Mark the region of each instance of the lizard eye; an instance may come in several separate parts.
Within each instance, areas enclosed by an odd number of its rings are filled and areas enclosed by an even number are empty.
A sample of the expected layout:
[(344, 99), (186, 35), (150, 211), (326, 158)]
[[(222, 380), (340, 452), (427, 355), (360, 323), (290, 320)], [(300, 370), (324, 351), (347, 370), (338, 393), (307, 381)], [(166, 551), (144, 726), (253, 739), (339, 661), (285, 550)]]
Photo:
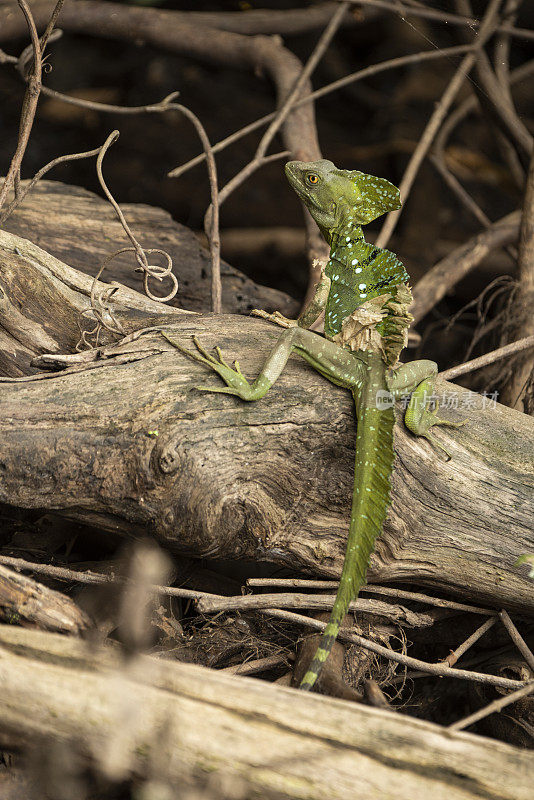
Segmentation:
[(309, 184), (315, 185), (318, 184), (319, 180), (319, 176), (318, 175), (314, 173), (309, 173), (306, 178)]

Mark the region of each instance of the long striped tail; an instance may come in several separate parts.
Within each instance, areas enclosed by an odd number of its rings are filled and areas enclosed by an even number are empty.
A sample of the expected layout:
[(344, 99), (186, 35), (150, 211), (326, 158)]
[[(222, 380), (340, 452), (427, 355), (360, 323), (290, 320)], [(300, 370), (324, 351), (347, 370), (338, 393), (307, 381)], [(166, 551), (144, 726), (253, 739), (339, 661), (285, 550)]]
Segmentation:
[(376, 538), (380, 535), (389, 504), (390, 480), (394, 457), (393, 444), (394, 412), (392, 408), (382, 410), (362, 404), (358, 413), (354, 487), (351, 518), (346, 553), (340, 583), (331, 615), (313, 659), (300, 684), (300, 689), (307, 691), (312, 689), (335, 642), (341, 625), (348, 610), (350, 602), (356, 598), (364, 582), (371, 554), (374, 550)]

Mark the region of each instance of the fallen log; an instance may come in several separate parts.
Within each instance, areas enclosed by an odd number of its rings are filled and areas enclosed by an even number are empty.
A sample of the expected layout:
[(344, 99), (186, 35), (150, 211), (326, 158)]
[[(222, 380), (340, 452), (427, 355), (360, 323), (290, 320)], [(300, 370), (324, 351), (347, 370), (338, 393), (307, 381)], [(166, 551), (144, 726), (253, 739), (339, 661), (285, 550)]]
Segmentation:
[(11, 623), (40, 628), (45, 630), (78, 635), (90, 627), (90, 622), (87, 616), (76, 604), (71, 598), (44, 585), (26, 576), (20, 575), (0, 564), (0, 619)]
[[(76, 363), (57, 377), (34, 375), (31, 384), (2, 384), (2, 419), (14, 440), (25, 441), (16, 431), (23, 419), (40, 430), (32, 439), (34, 455), (20, 463), (20, 446), (9, 451), (4, 437), (6, 460), (0, 496), (7, 503), (59, 509), (131, 533), (147, 524), (159, 538), (195, 555), (266, 558), (294, 567), (317, 568), (325, 575), (337, 575), (342, 552), (350, 493), (353, 429), (350, 400), (293, 358), (282, 379), (262, 403), (247, 405), (231, 398), (210, 398), (193, 390), (191, 374), (217, 384), (217, 379), (191, 363), (164, 341), (157, 328), (180, 322), (174, 331), (185, 340), (193, 333), (210, 333), (206, 343), (221, 342), (255, 373), (278, 332), (261, 321), (232, 317), (198, 317), (154, 302), (125, 287), (113, 296), (113, 310), (131, 339), (99, 351), (69, 356), (79, 336), (80, 313), (88, 308), (92, 280), (26, 240), (0, 230), (0, 357), (6, 373), (20, 375), (37, 372), (30, 359), (43, 352), (58, 354), (49, 362), (57, 368)], [(438, 434), (456, 441), (454, 459), (447, 464), (398, 427), (393, 511), (375, 557), (374, 574), (382, 579), (403, 578), (455, 589), (475, 599), (521, 607), (532, 594), (525, 568), (514, 568), (515, 557), (532, 550), (532, 484), (534, 480), (532, 420), (449, 384), (449, 395), (470, 423), (457, 434), (440, 430)], [(62, 482), (54, 481), (54, 490), (38, 480), (38, 474), (54, 472), (49, 456), (63, 451)], [(97, 441), (110, 424), (108, 396), (114, 398), (114, 436), (105, 436), (106, 448)], [(72, 469), (75, 451), (83, 438), (86, 470)], [(74, 421), (85, 417), (88, 406), (95, 415), (87, 429)], [(83, 512), (75, 501), (77, 479), (82, 480)], [(87, 490), (100, 479), (104, 494)], [(145, 325), (156, 328), (139, 336), (134, 332)], [(110, 476), (117, 470), (118, 487), (112, 490)], [(28, 392), (28, 404), (14, 409)], [(162, 399), (154, 409), (154, 391)], [(100, 456), (95, 474), (95, 446)]]
[[(0, 325), (0, 374), (9, 374), (2, 351), (20, 350), (28, 341), (28, 327), (43, 321), (42, 292), (48, 290), (47, 299), (52, 300), (60, 292), (62, 302), (47, 309), (50, 316), (59, 314), (62, 320), (63, 337), (58, 341), (60, 319), (54, 321), (52, 339), (47, 345), (54, 351), (55, 343), (61, 352), (71, 352), (80, 335), (79, 327), (71, 315), (87, 305), (93, 277), (112, 253), (131, 245), (110, 203), (91, 192), (54, 181), (40, 181), (4, 225), (5, 231), (20, 237), (29, 236), (45, 255), (43, 263), (35, 251), (27, 253), (29, 260), (16, 258), (14, 247), (25, 253), (24, 244), (8, 238), (0, 239), (4, 247), (11, 243), (11, 256), (7, 259), (3, 254), (0, 275), (4, 289), (13, 300), (18, 296), (18, 284), (12, 286), (10, 275), (12, 269), (27, 285), (23, 292), (26, 306), (20, 310), (15, 302), (10, 325), (5, 310)], [(169, 213), (160, 208), (139, 204), (123, 204), (122, 211), (143, 248), (164, 249), (172, 259), (174, 272), (179, 282), (179, 292), (169, 305), (154, 303), (143, 295), (143, 274), (135, 271), (136, 263), (132, 252), (122, 252), (113, 259), (102, 276), (106, 285), (115, 280), (136, 293), (120, 292), (121, 298), (117, 297), (119, 313), (123, 298), (131, 316), (134, 309), (149, 314), (177, 314), (177, 307), (191, 311), (208, 311), (211, 307), (211, 267), (208, 253), (200, 244), (193, 231), (174, 221)], [(255, 283), (244, 274), (223, 261), (221, 267), (223, 309), (228, 313), (248, 313), (254, 308), (277, 309), (290, 316), (297, 314), (298, 303), (284, 293)], [(170, 282), (159, 283), (151, 279), (150, 288), (157, 295), (163, 295), (170, 289)], [(41, 344), (46, 350), (47, 340), (38, 341), (33, 332), (32, 345)], [(40, 270), (47, 276), (44, 285), (39, 280)], [(69, 287), (75, 290), (79, 302), (69, 293)], [(164, 263), (159, 255), (154, 255), (155, 263)], [(13, 318), (19, 309), (25, 318)], [(138, 316), (136, 326), (143, 326)], [(34, 292), (27, 284), (32, 281)]]
[(207, 774), (225, 775), (242, 781), (243, 797), (309, 798), (362, 796), (369, 800), (383, 800), (394, 795), (398, 800), (428, 797), (438, 800), (531, 800), (534, 753), (470, 734), (450, 732), (430, 723), (401, 714), (301, 692), (247, 678), (239, 678), (200, 667), (141, 656), (126, 665), (116, 648), (98, 650), (74, 639), (0, 625), (0, 746), (10, 748), (44, 743), (45, 748), (57, 742), (91, 758), (105, 775), (113, 771), (116, 779), (157, 774), (157, 779), (175, 786), (189, 777), (202, 786)]
[[(196, 384), (218, 385), (218, 378), (183, 356), (160, 334), (161, 329), (187, 344), (192, 334), (200, 335), (205, 346), (221, 345), (228, 358), (238, 357), (247, 374), (254, 376), (279, 332), (265, 321), (229, 315), (193, 315), (162, 307), (131, 290), (121, 289), (114, 297), (114, 310), (131, 336), (97, 351), (66, 357), (79, 333), (79, 312), (88, 307), (90, 280), (22, 238), (0, 231), (0, 326), (22, 345), (23, 351), (2, 346), (13, 375), (30, 371), (29, 358), (46, 350), (58, 354), (43, 362), (68, 369), (0, 382), (0, 501), (27, 508), (54, 509), (129, 537), (148, 532), (175, 551), (196, 556), (272, 561), (294, 569), (337, 577), (345, 547), (352, 484), (354, 424), (350, 394), (333, 387), (297, 358), (291, 359), (282, 377), (264, 400), (247, 405), (236, 398), (198, 393)], [(437, 392), (455, 400), (457, 410), (441, 412), (469, 423), (459, 430), (441, 429), (436, 434), (452, 452), (452, 461), (444, 462), (424, 440), (417, 440), (397, 426), (392, 510), (372, 562), (371, 579), (409, 581), (443, 588), (473, 600), (526, 613), (534, 608), (534, 595), (526, 566), (515, 567), (518, 556), (534, 551), (534, 467), (533, 460), (534, 420), (451, 384), (440, 383)], [(134, 333), (145, 324), (152, 329)]]

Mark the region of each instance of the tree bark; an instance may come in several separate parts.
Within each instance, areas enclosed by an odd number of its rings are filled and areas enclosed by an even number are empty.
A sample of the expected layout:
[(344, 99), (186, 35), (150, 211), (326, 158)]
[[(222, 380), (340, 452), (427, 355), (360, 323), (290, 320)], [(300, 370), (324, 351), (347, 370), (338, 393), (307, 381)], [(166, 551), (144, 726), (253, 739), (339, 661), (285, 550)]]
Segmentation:
[[(291, 359), (281, 378), (262, 402), (247, 404), (233, 397), (199, 393), (196, 385), (220, 386), (218, 377), (186, 358), (162, 337), (160, 328), (186, 344), (195, 333), (207, 348), (220, 344), (227, 358), (238, 357), (247, 376), (255, 376), (280, 331), (262, 320), (226, 315), (193, 315), (162, 307), (127, 289), (114, 295), (116, 313), (128, 332), (147, 326), (153, 330), (135, 333), (118, 344), (84, 354), (40, 360), (60, 367), (78, 360), (66, 370), (0, 382), (0, 501), (28, 508), (52, 509), (129, 537), (148, 532), (176, 551), (192, 555), (277, 562), (292, 569), (338, 577), (344, 553), (352, 492), (355, 430), (350, 394), (332, 386), (296, 357)], [(500, 406), (483, 409), (484, 399), (452, 384), (440, 383), (437, 393), (447, 392), (459, 409), (441, 414), (468, 420), (462, 429), (439, 429), (435, 435), (453, 452), (447, 463), (429, 445), (397, 426), (391, 512), (371, 563), (371, 579), (400, 580), (440, 587), (476, 601), (526, 612), (534, 609), (534, 592), (525, 567), (513, 566), (520, 555), (534, 551), (534, 509), (533, 418)], [(89, 278), (59, 262), (27, 241), (0, 231), (0, 334), (4, 359), (13, 374), (28, 372), (31, 355), (71, 351), (79, 335), (79, 313), (88, 306)]]
[(182, 785), (189, 775), (200, 784), (212, 772), (220, 782), (222, 774), (243, 782), (243, 796), (271, 798), (331, 798), (364, 797), (368, 800), (411, 800), (415, 797), (431, 797), (435, 800), (531, 800), (534, 754), (493, 740), (464, 733), (452, 733), (430, 723), (391, 712), (301, 692), (247, 678), (238, 678), (200, 667), (141, 656), (125, 665), (114, 647), (99, 652), (79, 641), (55, 635), (2, 626), (0, 630), (0, 747), (34, 745), (41, 740), (44, 751), (56, 742), (90, 756), (102, 771), (115, 772), (116, 777), (156, 775), (159, 780)]

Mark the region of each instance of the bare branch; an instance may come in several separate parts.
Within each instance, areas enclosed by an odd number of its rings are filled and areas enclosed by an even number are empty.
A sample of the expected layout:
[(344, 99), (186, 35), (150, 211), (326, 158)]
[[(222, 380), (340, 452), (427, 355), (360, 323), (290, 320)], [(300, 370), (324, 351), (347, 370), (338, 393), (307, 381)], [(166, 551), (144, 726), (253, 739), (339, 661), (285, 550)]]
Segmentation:
[[(443, 151), (452, 132), (463, 120), (469, 114), (476, 111), (479, 107), (478, 101), (475, 95), (471, 94), (459, 104), (457, 108), (453, 111), (444, 123), (436, 136), (434, 146), (434, 152), (443, 158)], [(512, 71), (510, 75), (510, 84), (513, 85), (527, 78), (531, 77), (534, 72), (534, 60), (531, 60)]]
[[(361, 592), (389, 596), (394, 598), (411, 600), (433, 606), (483, 615), (494, 615), (496, 611), (488, 609), (448, 600), (415, 592), (372, 584), (368, 584), (361, 588)], [(308, 579), (286, 578), (249, 578), (246, 582), (246, 586), (263, 588), (267, 587), (280, 588), (307, 589), (329, 589), (336, 590), (339, 585), (339, 581)]]
[(530, 336), (507, 345), (465, 363), (440, 372), (440, 377), (446, 380), (454, 379), (462, 375), (479, 369), (504, 358), (534, 347), (534, 334)]
[[(180, 104), (168, 102), (167, 105), (183, 114), (193, 123), (201, 141), (204, 151), (207, 163), (211, 197), (211, 202), (210, 206), (213, 210), (209, 221), (206, 220), (206, 234), (209, 240), (212, 271), (212, 312), (221, 313), (222, 309), (222, 289), (220, 269), (220, 246), (219, 215), (220, 197), (219, 192), (216, 165), (212, 147), (204, 127), (196, 115), (188, 108)], [(166, 100), (170, 100), (171, 96)]]
[[(331, 610), (335, 600), (335, 594), (329, 595), (323, 595), (303, 593), (286, 592), (282, 593), (251, 595), (253, 594), (215, 598), (202, 598), (197, 603), (197, 609), (203, 613), (216, 613), (222, 611), (245, 611), (269, 608), (280, 608), (303, 609), (319, 611)], [(430, 627), (433, 623), (433, 619), (427, 614), (411, 611), (399, 605), (372, 599), (359, 597), (350, 603), (349, 611), (354, 612), (367, 613), (385, 617), (410, 627)]]
[[(443, 663), (431, 663), (422, 661), (390, 649), (370, 640), (341, 628), (337, 638), (359, 645), (365, 649), (398, 663), (434, 675), (457, 678), (510, 689), (521, 688), (525, 686), (524, 682), (503, 678), (498, 676), (452, 668)], [(301, 624), (321, 631), (326, 628), (327, 623), (295, 613), (276, 609), (269, 609), (260, 613), (289, 622)]]
[(0, 212), (0, 223), (3, 223), (23, 201), (27, 195), (39, 180), (49, 171), (60, 164), (72, 161), (96, 156), (101, 151), (101, 146), (92, 150), (78, 153), (64, 155), (52, 160), (38, 171), (30, 181), (26, 182), (17, 195), (3, 212)]
[(518, 701), (523, 698), (528, 696), (534, 692), (534, 681), (532, 681), (521, 688), (501, 698), (495, 700), (484, 708), (448, 726), (447, 730), (454, 731), (462, 730), (474, 724), (484, 718), (492, 714), (500, 711), (509, 705)]
[(0, 191), (0, 210), (4, 204), (10, 190), (20, 178), (20, 168), (29, 139), (37, 107), (41, 85), (42, 65), (42, 57), (39, 40), (32, 14), (25, 0), (18, 0), (19, 5), (25, 17), (32, 41), (33, 51), (33, 70), (29, 77), (23, 103), (19, 128), (19, 136), (16, 150)]
[[(385, 71), (431, 60), (443, 58), (464, 53), (471, 50), (472, 45), (462, 45), (440, 50), (422, 51), (405, 56), (395, 58), (369, 66), (341, 78), (314, 91), (295, 102), (294, 108), (298, 108), (303, 105), (327, 95), (334, 91)], [(262, 127), (274, 119), (276, 112), (272, 112), (247, 125), (213, 145), (213, 152), (219, 152), (249, 134)], [(169, 172), (169, 177), (177, 177), (184, 173), (204, 160), (204, 154), (201, 154)], [(534, 60), (531, 65), (534, 71)], [(476, 103), (472, 103), (475, 108)]]
[[(261, 35), (301, 35), (322, 28), (327, 24), (337, 7), (338, 2), (320, 2), (303, 8), (291, 8), (286, 10), (266, 8), (250, 8), (244, 13), (229, 11), (204, 12), (172, 10), (153, 8), (154, 17), (172, 27), (182, 23), (193, 25), (199, 28), (206, 28), (250, 36)], [(358, 8), (347, 15), (343, 22), (343, 27), (352, 27), (367, 23), (384, 14), (381, 10), (368, 9), (364, 16)], [(24, 32), (20, 24), (8, 14), (4, 20), (0, 12), (0, 39), (6, 41), (21, 36)], [(38, 0), (33, 11), (38, 30), (45, 26), (54, 0)], [(64, 29), (68, 29), (70, 15), (68, 10), (62, 14), (61, 24)], [(5, 0), (0, 7), (9, 9), (15, 0)]]
[[(311, 75), (324, 54), (341, 23), (349, 4), (348, 2), (342, 2), (335, 11), (307, 62), (296, 79), (287, 96), (277, 110), (272, 121), (261, 138), (254, 157), (219, 193), (219, 204), (223, 203), (230, 195), (236, 189), (254, 172), (270, 160), (266, 155), (267, 150), (277, 132), (282, 126), (291, 112), (299, 96), (307, 84)], [(207, 224), (212, 227), (214, 214), (218, 211), (211, 206), (207, 209), (206, 216)], [(312, 266), (312, 272), (309, 284), (315, 284), (316, 280)], [(312, 241), (317, 238), (317, 232), (313, 226)], [(312, 265), (315, 257), (314, 252), (315, 248), (311, 248), (313, 256), (311, 260)], [(277, 154), (275, 158), (281, 157)]]
[[(27, 561), (23, 559), (0, 555), (0, 563), (22, 571), (30, 571), (36, 574), (46, 575), (53, 578), (85, 584), (99, 584), (119, 583), (124, 580), (112, 574), (108, 575), (89, 571), (84, 572), (71, 570), (67, 568)], [(179, 597), (187, 599), (198, 599), (202, 597), (218, 597), (205, 592), (186, 589), (180, 587), (154, 586), (155, 590), (162, 595)]]
[(500, 618), (509, 633), (512, 640), (524, 658), (526, 662), (534, 673), (534, 655), (531, 649), (530, 649), (512, 621), (509, 615), (505, 609), (502, 609), (499, 613)]
[(495, 625), (497, 618), (498, 617), (492, 616), (481, 625), (458, 647), (447, 656), (443, 661), (450, 666), (456, 664), (460, 657), (466, 653), (483, 635)]
[[(473, 50), (465, 56), (446, 89), (435, 109), (408, 164), (399, 187), (403, 203), (407, 200), (412, 186), (421, 165), (451, 105), (459, 91), (466, 77), (475, 64), (480, 50), (498, 25), (498, 10), (502, 0), (493, 0), (489, 4), (474, 42)], [(382, 248), (386, 246), (395, 228), (401, 212), (395, 211), (388, 214), (376, 241), (376, 246)]]

